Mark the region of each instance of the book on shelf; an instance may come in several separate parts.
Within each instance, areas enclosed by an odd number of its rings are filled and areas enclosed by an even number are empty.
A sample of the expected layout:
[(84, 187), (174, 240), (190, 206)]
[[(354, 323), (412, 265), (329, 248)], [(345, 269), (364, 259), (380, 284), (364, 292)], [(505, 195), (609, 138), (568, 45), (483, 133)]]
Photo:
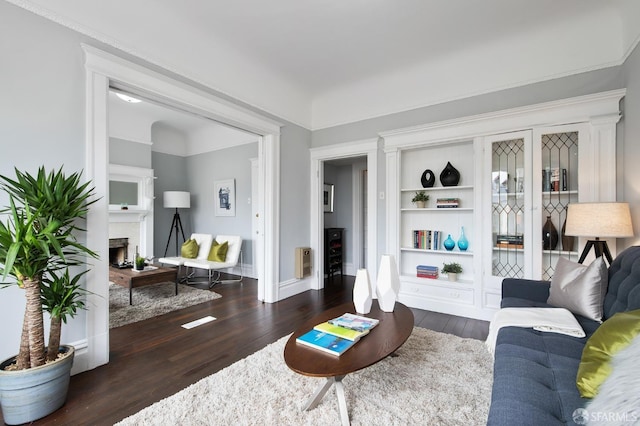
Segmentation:
[(438, 198), (436, 201), (436, 207), (439, 208), (458, 208), (459, 204), (459, 198)]
[(413, 248), (418, 249), (434, 250), (438, 250), (440, 245), (441, 235), (441, 231), (423, 230), (413, 230)]
[(345, 313), (339, 317), (332, 319), (328, 321), (330, 324), (347, 328), (354, 330), (361, 331), (370, 330), (376, 326), (379, 322), (378, 319), (366, 317), (350, 313)]
[(504, 243), (498, 242), (495, 247), (502, 248), (519, 249), (523, 249), (524, 247), (524, 245), (523, 244), (511, 243)]
[(498, 234), (496, 238), (496, 243), (499, 244), (511, 244), (522, 245), (523, 243), (523, 235), (514, 235)]
[(417, 265), (416, 270), (416, 276), (422, 278), (424, 278), (437, 279), (439, 275), (439, 271), (438, 267), (434, 266), (426, 265)]
[(335, 356), (339, 356), (355, 344), (356, 342), (351, 340), (345, 339), (337, 336), (313, 329), (308, 332), (300, 336), (296, 340), (296, 342), (301, 344), (324, 352)]
[(542, 188), (543, 192), (552, 192), (567, 191), (569, 185), (568, 181), (567, 168), (546, 168), (542, 170)]
[(550, 171), (550, 190), (556, 192), (560, 191), (560, 169), (558, 168), (552, 168)]
[(438, 273), (432, 274), (420, 273), (422, 272), (417, 272), (416, 275), (419, 278), (437, 279), (439, 278), (439, 274)]
[(314, 327), (315, 330), (330, 334), (339, 337), (349, 340), (353, 341), (357, 341), (363, 336), (369, 333), (369, 330), (360, 331), (344, 327), (331, 324), (328, 321), (323, 323), (319, 324)]

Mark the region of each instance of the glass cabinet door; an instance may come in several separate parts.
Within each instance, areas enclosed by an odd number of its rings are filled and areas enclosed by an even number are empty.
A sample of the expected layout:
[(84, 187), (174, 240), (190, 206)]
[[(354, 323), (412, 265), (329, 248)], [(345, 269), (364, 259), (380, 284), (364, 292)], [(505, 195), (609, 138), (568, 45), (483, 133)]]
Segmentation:
[(532, 257), (526, 255), (531, 249), (530, 227), (531, 217), (530, 211), (531, 201), (531, 131), (526, 131), (493, 136), (484, 138), (485, 160), (486, 167), (483, 176), (485, 194), (490, 194), (485, 204), (485, 211), (490, 219), (490, 223), (485, 222), (483, 239), (486, 254), (484, 268), (485, 282), (497, 291), (504, 277), (523, 278), (530, 276)]
[(496, 276), (524, 278), (524, 259), (522, 255), (524, 248), (524, 222), (525, 216), (524, 187), (526, 183), (524, 177), (524, 138), (493, 142), (491, 146), (492, 154), (491, 177), (491, 205), (493, 254), (492, 267), (492, 274)]
[(550, 280), (553, 274), (558, 259), (561, 255), (577, 262), (578, 257), (577, 246), (577, 238), (563, 234), (566, 224), (567, 207), (569, 203), (575, 203), (579, 201), (579, 133), (574, 126), (563, 126), (553, 129), (547, 129), (534, 137), (540, 144), (540, 174), (539, 185), (541, 204), (540, 215), (535, 219), (534, 230), (538, 229), (542, 239), (541, 248), (540, 271), (541, 279)]

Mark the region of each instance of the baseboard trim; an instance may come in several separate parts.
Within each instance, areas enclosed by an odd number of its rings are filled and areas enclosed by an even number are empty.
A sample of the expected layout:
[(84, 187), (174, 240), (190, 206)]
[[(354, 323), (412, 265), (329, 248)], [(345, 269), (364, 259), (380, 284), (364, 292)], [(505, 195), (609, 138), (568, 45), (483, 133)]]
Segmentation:
[(87, 338), (73, 342), (69, 343), (64, 343), (74, 347), (75, 351), (74, 359), (73, 364), (71, 371), (71, 375), (73, 375), (89, 370), (89, 365), (88, 342)]
[(279, 288), (278, 300), (282, 300), (295, 295), (299, 294), (303, 292), (311, 289), (311, 277), (307, 277), (302, 279), (291, 279), (280, 283)]

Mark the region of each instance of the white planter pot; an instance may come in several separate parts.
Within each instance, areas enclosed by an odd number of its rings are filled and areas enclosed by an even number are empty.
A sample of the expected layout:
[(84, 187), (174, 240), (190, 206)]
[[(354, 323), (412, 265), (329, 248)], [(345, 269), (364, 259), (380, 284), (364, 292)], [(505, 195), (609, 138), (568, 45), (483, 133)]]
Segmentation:
[(415, 203), (417, 208), (425, 208), (426, 206), (426, 202), (424, 201), (416, 201)]
[(456, 273), (447, 273), (449, 281), (454, 282), (456, 282), (458, 279), (458, 274)]
[[(7, 425), (13, 425), (27, 423), (42, 418), (55, 411), (65, 403), (67, 395), (71, 369), (75, 352), (73, 346), (61, 346), (61, 351), (72, 353), (55, 361), (41, 366), (24, 370), (12, 371), (0, 370), (0, 399), (4, 421)], [(0, 368), (13, 364), (15, 356), (2, 362)]]
[(399, 276), (397, 267), (394, 256), (390, 255), (382, 255), (377, 278), (377, 286), (376, 290), (380, 309), (385, 312), (393, 312), (400, 286)]
[(353, 301), (356, 312), (360, 314), (367, 314), (370, 312), (372, 304), (372, 295), (373, 297), (368, 271), (365, 269), (359, 269), (356, 274), (356, 276), (353, 291)]

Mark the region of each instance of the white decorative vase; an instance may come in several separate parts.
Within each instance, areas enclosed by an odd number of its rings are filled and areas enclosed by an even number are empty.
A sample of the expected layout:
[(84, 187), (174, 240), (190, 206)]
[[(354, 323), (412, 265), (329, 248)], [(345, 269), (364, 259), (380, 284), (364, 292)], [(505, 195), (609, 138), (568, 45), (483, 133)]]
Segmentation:
[(358, 269), (355, 280), (353, 291), (353, 301), (356, 312), (360, 314), (367, 314), (370, 312), (372, 303), (372, 293), (368, 271), (365, 269)]
[(457, 282), (458, 278), (458, 274), (456, 273), (447, 273), (449, 281), (453, 282)]
[(400, 286), (399, 276), (397, 267), (394, 256), (390, 255), (382, 255), (377, 278), (377, 286), (376, 291), (379, 305), (381, 310), (385, 312), (393, 312)]

